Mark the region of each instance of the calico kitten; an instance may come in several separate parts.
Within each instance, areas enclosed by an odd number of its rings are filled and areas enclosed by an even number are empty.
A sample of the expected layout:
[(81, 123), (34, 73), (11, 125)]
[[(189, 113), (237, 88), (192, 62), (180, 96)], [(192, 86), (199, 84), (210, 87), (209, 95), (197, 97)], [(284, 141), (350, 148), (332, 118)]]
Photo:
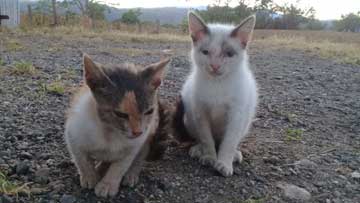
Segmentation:
[(197, 144), (191, 147), (189, 153), (191, 157), (198, 158), (202, 164), (206, 163), (211, 165), (224, 176), (231, 176), (233, 173), (233, 161), (241, 162), (242, 155), (238, 148), (239, 143), (246, 135), (256, 110), (257, 102), (257, 90), (255, 80), (249, 68), (248, 59), (246, 49), (250, 41), (253, 31), (255, 23), (255, 16), (251, 16), (247, 18), (237, 26), (218, 24), (212, 24), (206, 25), (200, 17), (189, 11), (189, 29), (192, 40), (191, 60), (192, 58), (192, 70), (183, 87), (181, 93), (181, 98), (175, 116), (175, 129), (182, 131), (181, 126), (183, 126), (190, 136), (196, 140)]
[(68, 149), (80, 174), (80, 183), (83, 188), (95, 188), (96, 195), (105, 197), (117, 195), (121, 181), (126, 185), (132, 186), (137, 183), (141, 168), (141, 164), (148, 154), (153, 137), (158, 128), (159, 120), (159, 108), (157, 90), (163, 79), (166, 65), (170, 60), (163, 60), (144, 68), (129, 64), (121, 64), (116, 66), (104, 65), (93, 62), (89, 56), (84, 55), (84, 78), (86, 83), (79, 92), (70, 109), (65, 128), (65, 137)]

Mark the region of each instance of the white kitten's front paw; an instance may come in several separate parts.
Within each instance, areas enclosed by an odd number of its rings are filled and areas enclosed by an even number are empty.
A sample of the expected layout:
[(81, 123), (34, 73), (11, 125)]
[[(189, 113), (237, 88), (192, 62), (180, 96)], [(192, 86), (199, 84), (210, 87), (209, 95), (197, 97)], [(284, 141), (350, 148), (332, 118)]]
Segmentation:
[(138, 183), (139, 179), (139, 174), (135, 173), (128, 173), (124, 176), (123, 180), (122, 185), (126, 186), (133, 187)]
[(95, 172), (91, 173), (84, 175), (86, 174), (81, 174), (80, 177), (80, 184), (82, 188), (90, 189), (94, 188), (97, 183), (98, 183), (99, 179), (99, 177), (97, 173)]
[(116, 195), (118, 193), (119, 189), (119, 184), (112, 181), (113, 182), (107, 182), (102, 180), (96, 185), (95, 189), (95, 193), (97, 196), (106, 197), (111, 196), (111, 197)]
[(233, 174), (233, 168), (232, 164), (226, 164), (221, 161), (217, 161), (214, 165), (214, 168), (221, 174), (226, 177), (232, 176)]
[(206, 165), (213, 165), (215, 163), (216, 159), (216, 155), (213, 156), (209, 154), (205, 153), (201, 145), (200, 144), (196, 144), (198, 145), (195, 145), (190, 148), (189, 155), (193, 158), (198, 158), (201, 164)]
[(235, 154), (233, 162), (236, 163), (241, 163), (243, 159), (243, 157), (241, 151), (237, 150)]

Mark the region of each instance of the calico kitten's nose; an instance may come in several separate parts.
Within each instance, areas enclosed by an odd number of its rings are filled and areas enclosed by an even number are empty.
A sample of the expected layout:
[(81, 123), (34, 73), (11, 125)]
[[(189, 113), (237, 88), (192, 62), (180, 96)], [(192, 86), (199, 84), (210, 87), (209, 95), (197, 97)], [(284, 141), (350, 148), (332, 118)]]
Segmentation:
[(142, 133), (142, 131), (133, 131), (132, 133), (133, 137), (137, 137), (141, 135)]
[(210, 64), (211, 67), (214, 72), (216, 72), (220, 69), (220, 65), (216, 64)]

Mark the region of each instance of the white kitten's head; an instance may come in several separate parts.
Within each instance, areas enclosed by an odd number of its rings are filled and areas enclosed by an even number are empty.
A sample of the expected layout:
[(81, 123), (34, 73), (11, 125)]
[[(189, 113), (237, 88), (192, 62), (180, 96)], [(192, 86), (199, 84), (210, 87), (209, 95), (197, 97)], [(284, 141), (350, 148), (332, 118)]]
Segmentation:
[(244, 20), (239, 25), (235, 26), (218, 24), (212, 24), (206, 25), (202, 19), (192, 12), (189, 12), (188, 16), (189, 20), (189, 30), (193, 42), (192, 53), (191, 53), (193, 60), (198, 68), (202, 71), (214, 77), (221, 77), (230, 74), (240, 67), (240, 65), (246, 57), (246, 49), (251, 39), (256, 20), (255, 15), (250, 16)]

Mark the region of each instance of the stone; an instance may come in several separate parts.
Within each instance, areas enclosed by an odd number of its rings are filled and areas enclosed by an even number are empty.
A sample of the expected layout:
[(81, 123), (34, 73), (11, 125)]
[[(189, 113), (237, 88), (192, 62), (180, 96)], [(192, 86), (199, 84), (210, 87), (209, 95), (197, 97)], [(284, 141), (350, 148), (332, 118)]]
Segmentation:
[(76, 198), (72, 195), (69, 195), (65, 194), (61, 197), (60, 202), (61, 203), (74, 203), (76, 202)]
[(24, 175), (28, 173), (30, 168), (30, 166), (28, 162), (24, 161), (20, 161), (16, 163), (16, 174), (19, 175)]
[(304, 167), (313, 168), (317, 167), (317, 164), (307, 159), (302, 159), (300, 160), (295, 162), (295, 165), (303, 166)]
[(42, 184), (45, 184), (49, 182), (50, 169), (48, 168), (42, 168), (38, 169), (35, 173), (35, 182)]
[(6, 195), (2, 194), (0, 194), (0, 203), (11, 203), (15, 202), (12, 198)]
[(28, 152), (21, 152), (19, 156), (21, 157), (19, 158), (26, 159), (32, 159), (33, 158), (32, 154), (31, 154)]
[(351, 177), (355, 179), (360, 179), (360, 173), (356, 171), (355, 171), (351, 173)]
[(278, 185), (277, 186), (283, 190), (283, 192), (284, 196), (290, 199), (294, 200), (307, 201), (311, 199), (311, 194), (305, 189), (292, 184), (282, 183), (278, 183)]

